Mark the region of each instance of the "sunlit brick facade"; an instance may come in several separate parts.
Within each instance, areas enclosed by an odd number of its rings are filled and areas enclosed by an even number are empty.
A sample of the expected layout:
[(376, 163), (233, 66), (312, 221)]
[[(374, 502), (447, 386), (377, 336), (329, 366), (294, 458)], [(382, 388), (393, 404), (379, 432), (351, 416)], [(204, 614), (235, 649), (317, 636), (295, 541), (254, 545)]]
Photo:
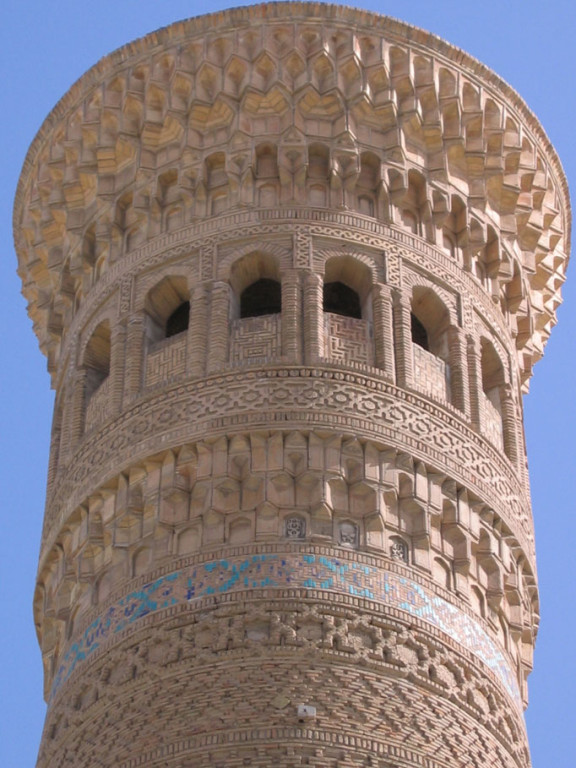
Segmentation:
[(569, 207), (563, 169), (543, 130), (517, 94), (481, 63), (423, 30), (359, 10), (311, 3), (277, 3), (237, 9), (174, 24), (107, 56), (73, 86), (43, 124), (25, 160), (15, 207), (16, 242), (24, 291), (56, 393), (46, 511), (35, 604), (49, 706), (38, 768), (295, 766), (405, 768), (527, 768), (530, 764), (523, 715), (539, 611), (521, 398), (555, 320), (567, 258)]

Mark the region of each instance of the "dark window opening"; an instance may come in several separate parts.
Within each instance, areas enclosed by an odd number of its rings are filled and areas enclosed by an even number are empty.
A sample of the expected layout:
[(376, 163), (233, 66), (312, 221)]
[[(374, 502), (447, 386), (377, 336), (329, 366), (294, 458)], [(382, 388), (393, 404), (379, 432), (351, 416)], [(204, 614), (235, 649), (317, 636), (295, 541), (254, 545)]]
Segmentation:
[(190, 301), (185, 301), (177, 307), (175, 311), (170, 315), (166, 322), (165, 337), (169, 338), (179, 334), (187, 330), (189, 325), (190, 305)]
[(339, 282), (333, 282), (324, 284), (323, 299), (323, 311), (353, 318), (361, 319), (362, 315), (361, 308), (360, 299), (357, 293), (352, 289), (343, 283)]
[(414, 314), (411, 314), (411, 332), (412, 342), (429, 352), (429, 344), (427, 331), (423, 325)]
[(281, 285), (278, 281), (266, 278), (261, 278), (246, 288), (242, 293), (240, 299), (240, 317), (245, 318), (276, 314), (281, 313)]

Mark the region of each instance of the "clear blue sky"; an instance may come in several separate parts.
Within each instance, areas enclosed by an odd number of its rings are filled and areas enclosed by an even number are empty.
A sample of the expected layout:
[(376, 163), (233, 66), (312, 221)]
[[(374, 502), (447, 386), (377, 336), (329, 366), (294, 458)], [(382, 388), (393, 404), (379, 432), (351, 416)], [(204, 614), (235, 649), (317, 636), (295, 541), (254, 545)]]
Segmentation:
[[(89, 3), (76, 0), (3, 0), (0, 12), (0, 103), (4, 117), (0, 123), (0, 200), (1, 276), (0, 327), (2, 331), (0, 388), (2, 471), (0, 587), (2, 614), (0, 638), (0, 763), (3, 768), (30, 768), (34, 765), (44, 717), (40, 657), (34, 632), (31, 606), (42, 517), (52, 398), (47, 374), (21, 298), (11, 231), (12, 199), (26, 150), (45, 116), (70, 85), (100, 58), (128, 41), (183, 18), (228, 7), (229, 2), (168, 0), (99, 0)], [(574, 710), (576, 695), (576, 579), (571, 570), (576, 563), (576, 506), (572, 481), (575, 476), (576, 399), (574, 393), (576, 362), (576, 277), (571, 269), (564, 293), (565, 300), (543, 362), (539, 363), (526, 402), (526, 423), (536, 529), (542, 620), (530, 688), (531, 702), (527, 717), (534, 768), (572, 768), (576, 763), (576, 732)], [(537, 114), (557, 150), (576, 195), (576, 68), (574, 58), (576, 0), (485, 0), (481, 3), (464, 0), (384, 0), (357, 4), (427, 29), (476, 56), (511, 84)]]

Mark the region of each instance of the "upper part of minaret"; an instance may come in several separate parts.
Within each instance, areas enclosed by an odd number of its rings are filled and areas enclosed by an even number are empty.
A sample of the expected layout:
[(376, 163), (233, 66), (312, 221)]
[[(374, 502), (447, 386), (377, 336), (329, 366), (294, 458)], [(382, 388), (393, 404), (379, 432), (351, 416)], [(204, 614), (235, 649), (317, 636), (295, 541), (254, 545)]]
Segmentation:
[(569, 199), (562, 167), (543, 129), (519, 96), (495, 74), (472, 57), (428, 33), (392, 19), (351, 8), (296, 2), (245, 7), (176, 23), (129, 44), (106, 57), (77, 81), (44, 122), (27, 155), (17, 192), (14, 219), (20, 273), (31, 316), (56, 385), (70, 330), (82, 327), (91, 308), (85, 297), (111, 279), (109, 272), (150, 240), (191, 225), (218, 230), (228, 212), (249, 216), (271, 207), (297, 218), (299, 205), (355, 211), (400, 237), (402, 230), (422, 237), (431, 247), (458, 258), (514, 341), (524, 388), (553, 326), (566, 267), (570, 229)]

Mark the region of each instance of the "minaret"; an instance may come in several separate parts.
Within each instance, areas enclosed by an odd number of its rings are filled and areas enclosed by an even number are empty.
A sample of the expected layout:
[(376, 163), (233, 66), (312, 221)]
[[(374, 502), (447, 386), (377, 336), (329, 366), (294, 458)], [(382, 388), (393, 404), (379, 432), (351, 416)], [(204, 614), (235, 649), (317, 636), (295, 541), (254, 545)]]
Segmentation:
[(51, 111), (28, 152), (16, 196), (15, 236), (25, 294), (56, 393), (45, 520), (34, 604), (49, 707), (37, 768), (214, 768), (315, 766), (325, 768), (529, 768), (530, 763), (523, 716), (538, 614), (534, 543), (522, 419), (522, 395), (554, 322), (566, 265), (570, 223), (567, 187), (561, 165), (541, 126), (517, 94), (480, 62), (423, 30), (374, 14), (345, 7), (296, 2), (245, 7), (173, 24), (110, 54), (84, 75)]

